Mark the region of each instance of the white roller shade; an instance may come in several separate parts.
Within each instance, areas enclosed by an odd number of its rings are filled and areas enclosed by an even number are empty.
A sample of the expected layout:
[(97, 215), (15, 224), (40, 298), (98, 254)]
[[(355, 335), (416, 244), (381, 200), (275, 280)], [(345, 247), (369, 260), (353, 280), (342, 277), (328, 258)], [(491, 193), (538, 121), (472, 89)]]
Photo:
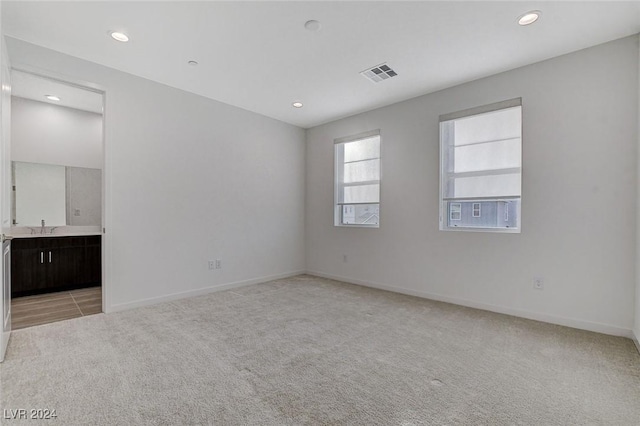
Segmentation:
[(380, 137), (377, 133), (373, 135), (369, 134), (361, 138), (344, 142), (337, 141), (335, 145), (336, 155), (336, 205), (351, 204), (366, 204), (379, 203), (380, 199)]
[(441, 122), (443, 196), (444, 200), (479, 198), (519, 198), (521, 194), (521, 161), (522, 156), (521, 131), (521, 107), (520, 105), (473, 115), (455, 118)]

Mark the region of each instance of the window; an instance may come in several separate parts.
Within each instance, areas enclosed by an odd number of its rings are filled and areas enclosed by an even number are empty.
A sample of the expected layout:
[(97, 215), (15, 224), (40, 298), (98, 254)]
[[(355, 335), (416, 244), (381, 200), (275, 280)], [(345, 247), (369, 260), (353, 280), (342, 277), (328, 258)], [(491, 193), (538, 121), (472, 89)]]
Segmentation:
[(440, 117), (440, 149), (441, 171), (440, 230), (463, 229), (507, 232), (519, 232), (520, 225), (521, 171), (522, 144), (521, 139), (522, 115), (520, 98), (446, 115)]
[(380, 213), (380, 134), (377, 130), (350, 137), (335, 140), (335, 226), (379, 227)]
[(451, 221), (457, 221), (461, 220), (461, 204), (459, 203), (450, 203), (450, 211), (449, 216)]
[(475, 217), (481, 217), (481, 204), (479, 203), (473, 203), (473, 205), (472, 210), (473, 208), (472, 216)]

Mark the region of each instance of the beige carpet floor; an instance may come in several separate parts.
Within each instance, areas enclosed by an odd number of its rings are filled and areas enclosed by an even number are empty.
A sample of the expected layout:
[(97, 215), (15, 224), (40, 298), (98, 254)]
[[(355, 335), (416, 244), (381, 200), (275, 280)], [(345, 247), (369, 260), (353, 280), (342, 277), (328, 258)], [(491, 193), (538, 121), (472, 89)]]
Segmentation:
[(0, 364), (1, 409), (56, 409), (57, 419), (48, 422), (2, 420), (1, 424), (121, 425), (301, 425), (305, 424), (350, 425), (640, 425), (640, 357), (630, 340), (541, 323), (307, 276), (301, 276), (108, 315), (102, 314), (14, 331), (5, 363)]

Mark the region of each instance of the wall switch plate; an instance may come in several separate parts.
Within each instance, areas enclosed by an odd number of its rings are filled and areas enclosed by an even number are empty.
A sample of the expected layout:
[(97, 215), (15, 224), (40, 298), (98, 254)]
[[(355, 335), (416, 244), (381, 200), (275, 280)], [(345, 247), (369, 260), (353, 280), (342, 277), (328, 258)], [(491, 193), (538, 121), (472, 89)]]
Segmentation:
[(215, 262), (215, 269), (221, 269), (221, 261), (220, 259), (216, 259)]
[(542, 277), (534, 277), (533, 280), (533, 288), (539, 290), (543, 290), (544, 288), (544, 278)]
[(344, 254), (343, 257), (343, 262), (346, 263), (348, 262), (348, 258), (346, 254)]
[(211, 260), (209, 261), (208, 262), (208, 269), (211, 270), (215, 269), (215, 261)]

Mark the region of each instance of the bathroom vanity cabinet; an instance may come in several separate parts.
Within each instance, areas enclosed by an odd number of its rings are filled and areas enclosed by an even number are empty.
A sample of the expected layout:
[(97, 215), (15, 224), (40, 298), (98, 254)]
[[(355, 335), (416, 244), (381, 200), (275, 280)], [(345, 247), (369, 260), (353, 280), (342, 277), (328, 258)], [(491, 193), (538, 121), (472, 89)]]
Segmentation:
[(12, 241), (11, 266), (12, 274), (11, 280), (12, 290), (12, 297), (16, 297), (101, 285), (101, 235), (90, 235), (88, 236), (60, 236), (28, 238), (17, 238)]

